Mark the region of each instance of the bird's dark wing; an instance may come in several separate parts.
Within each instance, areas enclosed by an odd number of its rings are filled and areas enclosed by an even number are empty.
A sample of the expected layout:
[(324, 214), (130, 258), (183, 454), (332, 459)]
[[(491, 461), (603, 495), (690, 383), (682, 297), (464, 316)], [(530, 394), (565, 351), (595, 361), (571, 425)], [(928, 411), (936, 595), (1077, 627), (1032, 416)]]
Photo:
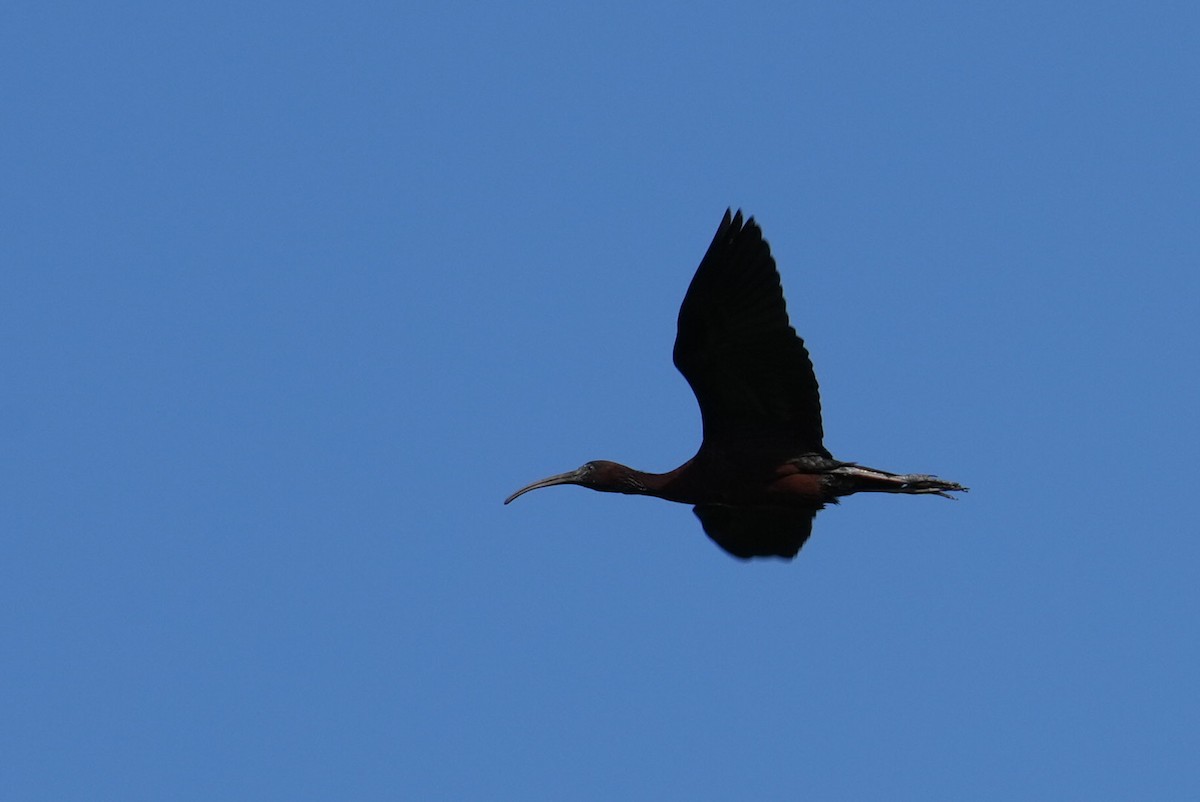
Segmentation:
[(817, 509), (773, 507), (735, 507), (719, 505), (700, 505), (693, 508), (708, 536), (725, 551), (737, 558), (746, 559), (757, 557), (780, 557), (788, 560), (793, 559), (809, 537)]
[(731, 451), (755, 451), (768, 447), (782, 454), (829, 453), (824, 449), (818, 385), (806, 347), (790, 325), (775, 262), (756, 222), (727, 211), (714, 239), (697, 270), (680, 309), (673, 361), (693, 389), (702, 413), (705, 447)]

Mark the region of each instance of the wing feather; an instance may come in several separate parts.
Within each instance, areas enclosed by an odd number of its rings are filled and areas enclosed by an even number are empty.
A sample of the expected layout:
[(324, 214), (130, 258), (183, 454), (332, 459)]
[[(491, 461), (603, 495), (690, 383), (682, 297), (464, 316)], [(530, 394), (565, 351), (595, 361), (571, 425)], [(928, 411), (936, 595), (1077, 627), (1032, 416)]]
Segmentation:
[(749, 559), (757, 557), (778, 557), (789, 560), (795, 557), (810, 535), (817, 509), (773, 507), (734, 507), (718, 505), (700, 505), (693, 508), (708, 536), (726, 552), (740, 559)]
[(784, 454), (816, 453), (828, 457), (824, 446), (818, 385), (807, 349), (790, 325), (778, 273), (768, 245), (753, 217), (744, 222), (740, 210), (733, 217), (728, 210), (688, 289), (679, 314), (673, 361), (693, 389), (702, 413), (705, 447), (732, 451), (770, 448)]

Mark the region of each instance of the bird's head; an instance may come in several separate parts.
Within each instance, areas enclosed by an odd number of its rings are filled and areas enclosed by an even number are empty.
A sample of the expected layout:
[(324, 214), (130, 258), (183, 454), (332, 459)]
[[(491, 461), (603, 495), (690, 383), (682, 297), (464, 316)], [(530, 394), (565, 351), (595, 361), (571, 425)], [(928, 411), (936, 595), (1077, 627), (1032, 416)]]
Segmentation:
[(646, 488), (634, 470), (617, 463), (603, 460), (589, 461), (577, 469), (565, 473), (554, 475), (530, 484), (516, 491), (505, 500), (505, 504), (530, 491), (556, 485), (573, 484), (604, 492), (617, 492), (629, 494), (645, 493)]

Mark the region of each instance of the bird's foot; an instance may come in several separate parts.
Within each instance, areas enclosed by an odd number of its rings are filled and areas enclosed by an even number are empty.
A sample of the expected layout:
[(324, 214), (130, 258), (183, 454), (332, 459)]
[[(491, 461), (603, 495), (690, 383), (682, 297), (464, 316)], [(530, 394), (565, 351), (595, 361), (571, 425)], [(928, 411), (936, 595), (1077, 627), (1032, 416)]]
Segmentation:
[(942, 480), (935, 476), (918, 474), (897, 475), (895, 479), (900, 482), (899, 492), (911, 494), (930, 494), (953, 500), (958, 500), (953, 496), (946, 491), (959, 492), (968, 492), (970, 489), (957, 483)]

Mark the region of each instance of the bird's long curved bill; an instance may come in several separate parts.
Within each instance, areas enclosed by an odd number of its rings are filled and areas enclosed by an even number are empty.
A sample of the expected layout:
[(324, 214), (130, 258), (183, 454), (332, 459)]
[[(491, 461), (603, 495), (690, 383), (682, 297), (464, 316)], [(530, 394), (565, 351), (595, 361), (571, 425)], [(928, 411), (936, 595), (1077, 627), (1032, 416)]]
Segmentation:
[(504, 504), (507, 505), (518, 497), (526, 493), (534, 490), (556, 485), (577, 483), (579, 478), (580, 470), (576, 470), (551, 476), (535, 482), (521, 488), (505, 499)]

